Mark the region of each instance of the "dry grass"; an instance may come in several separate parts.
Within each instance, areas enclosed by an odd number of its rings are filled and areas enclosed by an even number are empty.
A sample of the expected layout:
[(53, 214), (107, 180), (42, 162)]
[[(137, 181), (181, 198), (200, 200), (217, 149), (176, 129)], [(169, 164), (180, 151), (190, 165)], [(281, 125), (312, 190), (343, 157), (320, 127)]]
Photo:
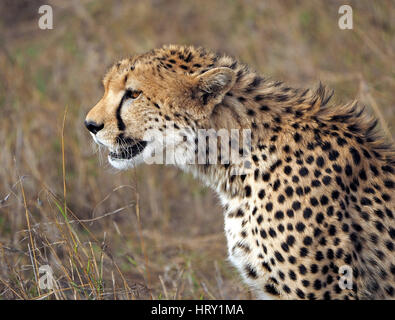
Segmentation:
[[(395, 115), (394, 40), (394, 7), (391, 1), (350, 1), (354, 11), (354, 31), (340, 31), (337, 24), (339, 1), (160, 1), (48, 1), (54, 7), (54, 30), (41, 31), (37, 27), (37, 10), (42, 1), (7, 1), (0, 2), (0, 144), (2, 148), (0, 152), (0, 299), (249, 299), (251, 295), (226, 260), (226, 247), (221, 210), (212, 192), (176, 169), (157, 166), (144, 166), (129, 172), (115, 172), (91, 148), (91, 140), (83, 126), (85, 114), (101, 95), (100, 79), (109, 65), (118, 58), (137, 52), (142, 52), (166, 43), (183, 43), (201, 45), (234, 55), (266, 75), (300, 86), (313, 86), (319, 79), (335, 89), (335, 100), (345, 102), (357, 97), (378, 116), (387, 135), (394, 134)], [(55, 281), (53, 290), (39, 289), (39, 268), (49, 264), (53, 269)]]

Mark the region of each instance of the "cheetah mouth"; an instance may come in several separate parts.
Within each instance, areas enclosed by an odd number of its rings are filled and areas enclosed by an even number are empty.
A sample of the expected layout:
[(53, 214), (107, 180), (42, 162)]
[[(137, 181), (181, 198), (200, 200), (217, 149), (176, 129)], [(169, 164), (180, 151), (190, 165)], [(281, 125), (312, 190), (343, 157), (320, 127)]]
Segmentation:
[(124, 146), (120, 148), (115, 151), (110, 151), (109, 156), (112, 160), (129, 160), (141, 153), (145, 148), (147, 146), (147, 142), (142, 140), (135, 140), (134, 143), (128, 146)]

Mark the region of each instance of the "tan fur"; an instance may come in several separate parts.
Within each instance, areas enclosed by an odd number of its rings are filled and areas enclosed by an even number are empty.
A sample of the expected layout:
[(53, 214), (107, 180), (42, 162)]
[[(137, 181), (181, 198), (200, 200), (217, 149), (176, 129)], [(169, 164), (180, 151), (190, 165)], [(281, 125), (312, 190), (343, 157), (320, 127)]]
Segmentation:
[[(328, 104), (331, 94), (320, 84), (317, 90), (302, 90), (289, 87), (280, 82), (266, 80), (232, 58), (218, 55), (201, 48), (171, 45), (120, 61), (111, 68), (103, 80), (105, 91), (103, 97), (89, 113), (86, 119), (104, 125), (104, 129), (97, 133), (95, 139), (111, 149), (116, 149), (120, 133), (126, 138), (142, 140), (147, 130), (154, 128), (164, 131), (169, 120), (181, 127), (212, 129), (252, 129), (251, 171), (245, 175), (231, 176), (232, 165), (193, 165), (182, 168), (202, 178), (219, 193), (225, 208), (225, 230), (228, 240), (229, 256), (246, 281), (259, 295), (290, 299), (365, 299), (394, 298), (395, 277), (394, 239), (395, 235), (394, 148), (375, 131), (376, 122), (355, 102), (339, 106)], [(339, 267), (347, 264), (354, 270), (353, 290), (339, 289)], [(141, 96), (121, 108), (120, 117), (127, 128), (120, 131), (116, 113), (126, 89), (141, 91)]]

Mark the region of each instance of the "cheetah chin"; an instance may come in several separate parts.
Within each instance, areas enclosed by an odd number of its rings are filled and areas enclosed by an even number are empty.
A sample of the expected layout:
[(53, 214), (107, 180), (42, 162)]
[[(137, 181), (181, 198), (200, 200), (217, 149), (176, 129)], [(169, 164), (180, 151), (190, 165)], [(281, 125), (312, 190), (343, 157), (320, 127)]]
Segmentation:
[(138, 165), (144, 161), (144, 151), (146, 148), (148, 143), (145, 141), (135, 140), (133, 144), (120, 148), (115, 149), (110, 151), (108, 155), (108, 160), (111, 165), (115, 168), (120, 170), (124, 170), (132, 168)]

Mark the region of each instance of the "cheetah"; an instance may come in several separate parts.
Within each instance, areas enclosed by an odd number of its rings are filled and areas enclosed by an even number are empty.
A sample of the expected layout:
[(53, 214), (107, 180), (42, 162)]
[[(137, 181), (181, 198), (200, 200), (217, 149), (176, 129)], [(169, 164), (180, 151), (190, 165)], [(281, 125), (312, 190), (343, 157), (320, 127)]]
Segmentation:
[[(394, 299), (395, 275), (394, 241), (395, 237), (395, 154), (393, 145), (385, 141), (376, 128), (377, 122), (356, 101), (343, 105), (334, 105), (330, 100), (333, 93), (320, 83), (316, 89), (299, 89), (261, 76), (232, 57), (221, 55), (200, 47), (169, 45), (152, 51), (121, 60), (110, 68), (103, 80), (104, 96), (87, 114), (85, 124), (95, 142), (109, 149), (108, 159), (113, 168), (128, 169), (144, 162), (144, 156), (152, 152), (155, 139), (146, 139), (146, 133), (152, 129), (174, 138), (172, 143), (155, 145), (175, 152), (175, 165), (199, 178), (217, 192), (224, 208), (224, 228), (227, 240), (229, 259), (258, 299)], [(233, 163), (228, 159), (214, 163), (185, 162), (197, 157), (197, 133), (199, 129), (229, 130), (250, 130), (250, 150), (241, 163)], [(342, 281), (348, 267), (350, 282)], [(175, 133), (184, 132), (182, 139), (175, 139)], [(249, 169), (241, 172), (233, 169), (244, 166)], [(172, 122), (173, 136), (166, 132)], [(208, 144), (205, 151), (209, 151), (212, 146)]]

